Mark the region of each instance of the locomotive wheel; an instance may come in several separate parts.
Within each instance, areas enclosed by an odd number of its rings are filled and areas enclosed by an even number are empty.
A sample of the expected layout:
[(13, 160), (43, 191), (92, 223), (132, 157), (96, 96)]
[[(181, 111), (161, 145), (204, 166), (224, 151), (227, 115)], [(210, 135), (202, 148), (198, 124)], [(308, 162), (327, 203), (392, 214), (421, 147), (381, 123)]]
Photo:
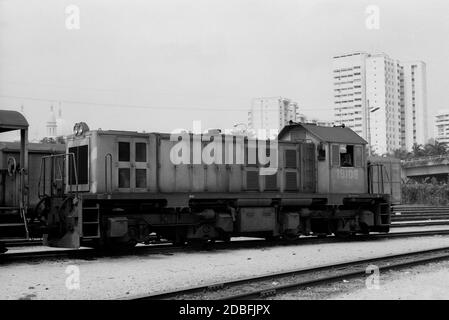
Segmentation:
[(37, 222), (44, 223), (47, 221), (49, 210), (49, 206), (50, 206), (49, 202), (50, 198), (48, 196), (44, 196), (38, 203), (35, 207), (30, 216), (30, 222), (31, 224), (37, 220)]
[(360, 223), (361, 233), (365, 235), (368, 235), (370, 231), (369, 232), (369, 227), (368, 225), (364, 223)]

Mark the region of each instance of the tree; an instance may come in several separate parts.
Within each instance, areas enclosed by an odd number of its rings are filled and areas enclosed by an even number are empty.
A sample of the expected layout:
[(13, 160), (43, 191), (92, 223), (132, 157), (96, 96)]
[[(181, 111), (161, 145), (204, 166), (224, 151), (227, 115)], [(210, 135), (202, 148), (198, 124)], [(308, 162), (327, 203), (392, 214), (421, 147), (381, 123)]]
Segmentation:
[(413, 157), (418, 158), (416, 157), (421, 157), (425, 156), (424, 148), (422, 144), (420, 144), (414, 143), (412, 149), (412, 153)]
[(437, 156), (446, 155), (448, 151), (446, 143), (442, 143), (435, 140), (429, 140), (429, 141), (424, 147), (424, 152), (426, 156)]
[(55, 144), (65, 144), (65, 140), (63, 136), (59, 136), (55, 138), (44, 137), (44, 138), (40, 140), (40, 143)]
[(389, 156), (391, 156), (398, 159), (404, 160), (411, 157), (411, 153), (408, 152), (402, 149), (397, 149)]
[(40, 140), (40, 143), (54, 144), (56, 143), (55, 139), (47, 137), (44, 137), (44, 138)]

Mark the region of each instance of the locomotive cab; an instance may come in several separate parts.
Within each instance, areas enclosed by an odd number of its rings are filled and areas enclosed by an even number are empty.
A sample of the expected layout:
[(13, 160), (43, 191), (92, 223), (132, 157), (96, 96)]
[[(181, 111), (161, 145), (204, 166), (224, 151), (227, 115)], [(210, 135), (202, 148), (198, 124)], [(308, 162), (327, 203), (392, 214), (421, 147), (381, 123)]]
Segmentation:
[[(373, 175), (366, 159), (366, 141), (349, 128), (341, 127), (328, 127), (299, 123), (284, 127), (279, 136), (279, 141), (310, 141), (316, 145), (317, 151), (317, 160), (318, 176), (317, 180), (318, 194), (328, 194), (327, 203), (331, 218), (335, 223), (331, 228), (335, 234), (349, 234), (358, 232), (367, 233), (371, 231), (388, 232), (390, 221), (390, 195), (383, 193), (383, 185), (372, 186), (383, 182), (379, 180), (375, 181), (368, 178)], [(323, 226), (324, 232), (329, 226), (327, 220)]]
[(323, 127), (312, 124), (295, 124), (286, 127), (279, 133), (279, 140), (299, 142), (304, 141), (310, 141), (316, 145), (318, 162), (317, 167), (319, 173), (318, 182), (318, 193), (342, 194), (349, 193), (367, 193), (367, 167), (365, 157), (365, 147), (367, 142), (350, 129), (339, 127)]

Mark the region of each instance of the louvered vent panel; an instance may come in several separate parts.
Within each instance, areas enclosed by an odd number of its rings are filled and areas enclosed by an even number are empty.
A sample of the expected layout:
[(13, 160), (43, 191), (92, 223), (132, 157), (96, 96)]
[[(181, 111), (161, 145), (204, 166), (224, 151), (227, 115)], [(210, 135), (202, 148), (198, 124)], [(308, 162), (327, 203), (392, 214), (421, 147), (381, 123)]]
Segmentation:
[(296, 150), (286, 150), (285, 153), (285, 167), (288, 168), (297, 168), (297, 154)]
[(247, 174), (247, 190), (259, 190), (259, 172), (257, 171), (248, 171)]
[(286, 172), (285, 181), (285, 189), (289, 191), (296, 190), (297, 190), (297, 173), (295, 172)]
[(332, 145), (332, 165), (337, 167), (340, 166), (340, 158), (339, 145)]
[(275, 174), (273, 175), (269, 175), (265, 176), (265, 189), (268, 190), (277, 190), (277, 175)]

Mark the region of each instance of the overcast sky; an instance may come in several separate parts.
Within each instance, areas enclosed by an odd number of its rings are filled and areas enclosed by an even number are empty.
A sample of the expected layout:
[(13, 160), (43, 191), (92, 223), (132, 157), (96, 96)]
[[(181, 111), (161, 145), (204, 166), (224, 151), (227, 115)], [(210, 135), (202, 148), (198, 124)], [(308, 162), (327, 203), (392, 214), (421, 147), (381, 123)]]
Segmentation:
[[(408, 1), (314, 0), (150, 0), (82, 0), (0, 0), (0, 109), (19, 109), (22, 104), (32, 127), (32, 135), (45, 133), (44, 127), (50, 105), (62, 103), (65, 119), (71, 125), (78, 121), (86, 121), (91, 128), (156, 131), (171, 131), (176, 128), (191, 129), (193, 120), (201, 120), (205, 128), (231, 128), (235, 123), (247, 122), (247, 112), (254, 97), (279, 96), (295, 99), (304, 113), (311, 117), (333, 120), (332, 56), (352, 51), (384, 52), (393, 58), (403, 60), (422, 60), (427, 63), (428, 103), (431, 116), (440, 108), (449, 108), (448, 84), (449, 60), (449, 0)], [(80, 30), (66, 29), (66, 7), (72, 4), (80, 8)], [(366, 7), (376, 4), (380, 9), (380, 30), (366, 29)], [(428, 123), (433, 126), (433, 116)]]

